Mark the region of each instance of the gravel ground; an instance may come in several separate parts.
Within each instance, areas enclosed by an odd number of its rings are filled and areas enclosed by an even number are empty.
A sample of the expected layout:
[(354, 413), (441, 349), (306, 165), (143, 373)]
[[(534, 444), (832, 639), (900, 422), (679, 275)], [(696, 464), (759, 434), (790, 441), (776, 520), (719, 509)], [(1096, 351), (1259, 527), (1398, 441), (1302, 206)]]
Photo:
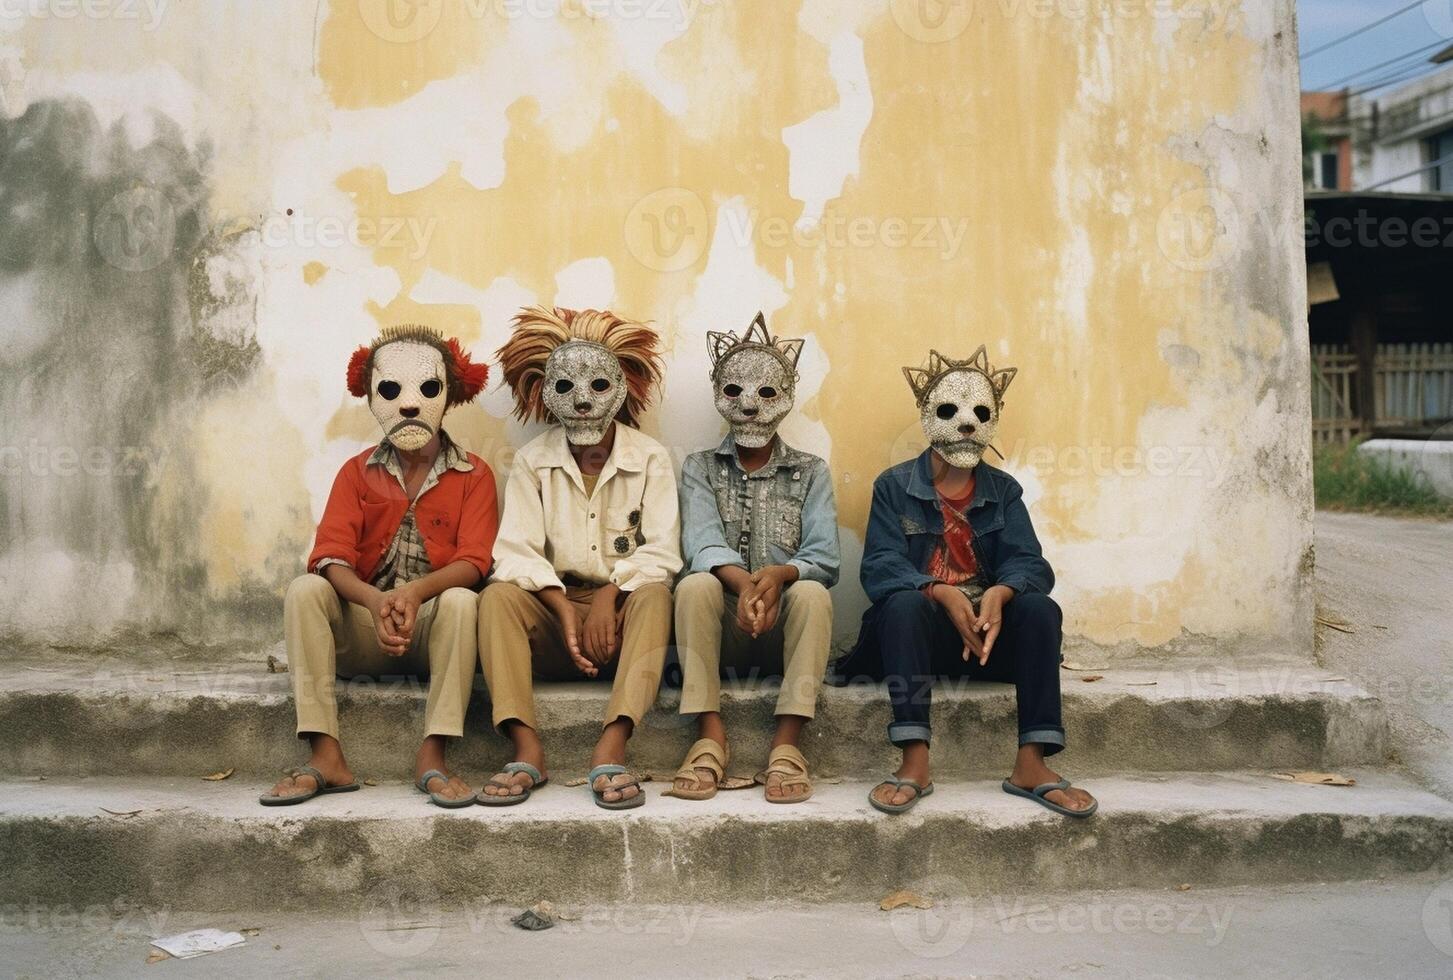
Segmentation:
[(1323, 665), (1346, 675), (1383, 699), (1390, 709), (1400, 758), (1427, 779), (1444, 796), (1453, 796), (1453, 636), (1453, 522), (1319, 511), (1316, 516), (1316, 581), (1321, 619), (1346, 625), (1341, 629), (1318, 625), (1318, 653)]

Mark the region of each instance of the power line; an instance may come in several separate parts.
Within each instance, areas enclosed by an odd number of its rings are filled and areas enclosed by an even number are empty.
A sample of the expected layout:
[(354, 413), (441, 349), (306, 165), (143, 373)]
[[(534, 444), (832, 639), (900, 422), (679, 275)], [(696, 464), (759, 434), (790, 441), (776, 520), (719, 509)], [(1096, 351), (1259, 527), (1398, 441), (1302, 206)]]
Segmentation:
[(1413, 80), (1431, 73), (1427, 69), (1431, 66), (1423, 65), (1406, 67), (1397, 71), (1369, 81), (1356, 89), (1351, 89), (1346, 93), (1348, 97), (1357, 96), (1401, 82)]
[(1436, 48), (1448, 46), (1449, 42), (1445, 39), (1441, 39), (1430, 44), (1411, 51), (1405, 52), (1388, 60), (1359, 70), (1336, 80), (1316, 86), (1318, 90), (1332, 89), (1352, 81), (1364, 75), (1426, 53)]
[(1422, 6), (1423, 0), (1413, 0), (1415, 1), (1387, 15), (1380, 19), (1320, 46), (1299, 56), (1303, 60), (1341, 44), (1346, 41), (1361, 35), (1398, 17)]

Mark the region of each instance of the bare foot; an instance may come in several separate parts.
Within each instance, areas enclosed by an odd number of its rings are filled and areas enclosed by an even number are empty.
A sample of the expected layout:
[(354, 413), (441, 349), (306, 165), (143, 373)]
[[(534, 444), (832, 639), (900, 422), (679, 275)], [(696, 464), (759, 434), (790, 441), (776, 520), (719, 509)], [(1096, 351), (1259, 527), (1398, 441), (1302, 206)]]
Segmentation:
[[(592, 769), (600, 765), (613, 764), (624, 765), (626, 746), (634, 725), (628, 718), (622, 717), (606, 725), (592, 755), (590, 765)], [(593, 781), (592, 788), (604, 802), (611, 803), (632, 799), (642, 791), (634, 775), (628, 773), (619, 773), (612, 775), (600, 775)]]
[[(898, 779), (909, 780), (921, 786), (927, 787), (931, 779), (928, 744), (924, 742), (913, 742), (904, 746), (902, 763), (895, 774)], [(910, 786), (898, 786), (885, 782), (874, 788), (871, 796), (882, 804), (896, 806), (906, 804), (919, 793)]]
[[(514, 757), (516, 761), (528, 763), (536, 768), (544, 778), (548, 776), (545, 767), (543, 747), (534, 730), (517, 722), (507, 725), (507, 732), (515, 747)], [(482, 789), (481, 794), (492, 797), (510, 797), (521, 796), (528, 789), (533, 788), (534, 782), (528, 774), (523, 772), (509, 773), (501, 771), (493, 776)]]
[[(312, 746), (312, 753), (305, 764), (323, 774), (326, 784), (330, 786), (339, 786), (351, 784), (356, 779), (347, 764), (337, 740), (325, 735), (312, 735), (310, 739)], [(269, 795), (285, 798), (304, 796), (319, 788), (314, 777), (305, 773), (286, 775), (273, 786)]]
[[(1021, 748), (1016, 758), (1015, 768), (1008, 780), (1017, 787), (1031, 791), (1037, 786), (1061, 781), (1062, 777), (1047, 766), (1044, 761), (1042, 745), (1026, 745)], [(1074, 811), (1084, 811), (1094, 804), (1094, 797), (1079, 788), (1072, 787), (1068, 790), (1052, 790), (1044, 795), (1045, 800)]]

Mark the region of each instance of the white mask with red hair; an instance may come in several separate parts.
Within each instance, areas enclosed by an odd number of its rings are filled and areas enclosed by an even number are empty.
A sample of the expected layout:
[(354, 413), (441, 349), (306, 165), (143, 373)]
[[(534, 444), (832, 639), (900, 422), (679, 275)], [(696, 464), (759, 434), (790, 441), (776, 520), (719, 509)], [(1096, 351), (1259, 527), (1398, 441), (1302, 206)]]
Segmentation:
[(425, 447), (439, 432), (446, 410), (472, 400), (487, 382), (488, 366), (473, 363), (454, 338), (446, 339), (427, 327), (409, 325), (386, 329), (374, 343), (356, 350), (349, 364), (349, 389), (354, 395), (366, 398), (388, 441), (401, 451), (415, 452)]

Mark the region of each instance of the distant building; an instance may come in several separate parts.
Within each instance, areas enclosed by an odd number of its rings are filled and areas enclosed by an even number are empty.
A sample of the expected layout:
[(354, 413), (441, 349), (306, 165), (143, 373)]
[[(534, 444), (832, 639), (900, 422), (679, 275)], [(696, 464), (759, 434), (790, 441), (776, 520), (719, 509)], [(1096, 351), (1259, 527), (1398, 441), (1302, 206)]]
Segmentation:
[(1430, 59), (1446, 67), (1400, 86), (1366, 94), (1352, 93), (1347, 100), (1347, 115), (1353, 122), (1353, 185), (1356, 189), (1412, 193), (1453, 193), (1453, 46)]
[(1319, 138), (1319, 144), (1305, 148), (1304, 169), (1305, 182), (1308, 190), (1351, 190), (1353, 177), (1351, 126), (1348, 117), (1348, 102), (1346, 90), (1326, 92), (1302, 92), (1301, 97), (1301, 112), (1308, 126)]

